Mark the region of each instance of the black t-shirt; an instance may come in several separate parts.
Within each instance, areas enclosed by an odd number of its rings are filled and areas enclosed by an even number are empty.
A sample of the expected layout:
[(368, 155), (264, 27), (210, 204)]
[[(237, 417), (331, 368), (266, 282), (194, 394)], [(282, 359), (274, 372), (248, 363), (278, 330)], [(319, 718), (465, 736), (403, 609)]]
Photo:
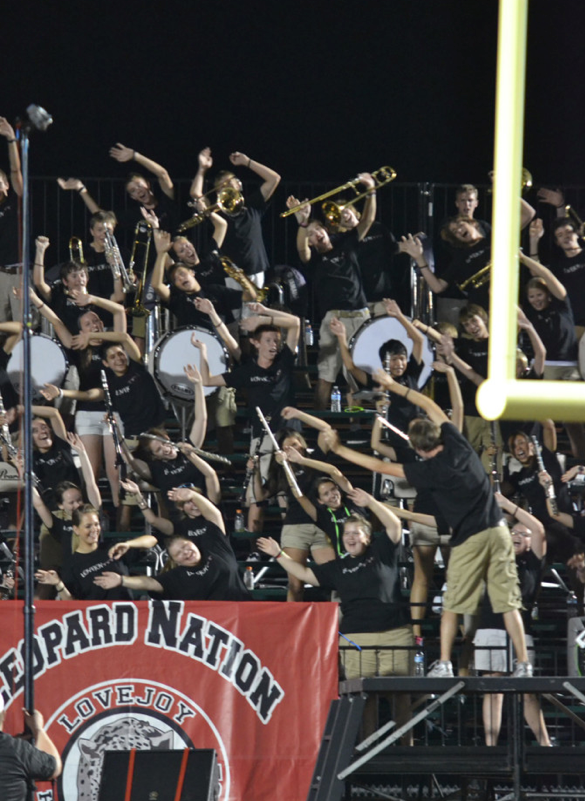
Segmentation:
[[(410, 422), (421, 415), (421, 409), (401, 396), (390, 393), (390, 403), (387, 410), (387, 420), (406, 434)], [(419, 380), (424, 364), (421, 360), (420, 364), (411, 353), (404, 375), (394, 379), (395, 382), (413, 390), (419, 390)], [(399, 446), (405, 441), (393, 432), (387, 431), (387, 442), (393, 447)], [(367, 373), (367, 389), (372, 390), (378, 386), (373, 377)]]
[(29, 797), (29, 791), (34, 789), (33, 780), (49, 781), (56, 769), (56, 762), (54, 757), (36, 748), (24, 739), (14, 738), (8, 734), (0, 731), (0, 759), (1, 795), (2, 801), (26, 801)]
[[(438, 533), (443, 536), (448, 536), (450, 533), (449, 527), (443, 517), (431, 492), (427, 491), (421, 491), (416, 494), (413, 504), (413, 512), (430, 515), (435, 518)], [(405, 442), (404, 445), (393, 446), (396, 452), (396, 461), (400, 464), (412, 463), (414, 462), (418, 463), (423, 461), (421, 457), (411, 448)]]
[(441, 427), (443, 450), (433, 457), (418, 463), (404, 464), (405, 475), (410, 484), (421, 492), (430, 491), (447, 524), (453, 529), (452, 546), (459, 545), (471, 536), (490, 527), (497, 526), (503, 517), (496, 501), (487, 476), (479, 458), (465, 437), (450, 423), (443, 423)]
[[(220, 535), (225, 537), (222, 531), (212, 522), (201, 515), (193, 518), (185, 515), (178, 520), (173, 522), (174, 529), (173, 534), (183, 537), (192, 541), (198, 546), (206, 542), (208, 538), (216, 537), (218, 530)], [(156, 535), (159, 544), (166, 548), (169, 536), (158, 533)]]
[(394, 237), (388, 229), (379, 222), (374, 222), (366, 235), (359, 243), (357, 247), (357, 253), (364, 291), (368, 302), (380, 301), (389, 297), (395, 297), (396, 284), (399, 278), (393, 267), (393, 258), (397, 251), (397, 245)]
[[(478, 340), (463, 337), (459, 337), (456, 341), (456, 351), (458, 356), (465, 362), (479, 375), (487, 379), (488, 367), (489, 338)], [(480, 415), (476, 405), (476, 395), (478, 387), (476, 384), (465, 377), (461, 383), (462, 398), (464, 405), (464, 414), (470, 416), (479, 417)]]
[(51, 557), (55, 559), (55, 564), (41, 564), (42, 569), (52, 569), (59, 570), (66, 561), (71, 557), (72, 553), (73, 523), (71, 517), (65, 517), (65, 512), (61, 509), (51, 511), (52, 521), (52, 526), (50, 530), (43, 526), (41, 533), (46, 530), (48, 534), (55, 542), (54, 547), (50, 548)]
[(78, 306), (66, 293), (65, 287), (60, 279), (51, 285), (51, 299), (48, 303), (49, 306), (61, 320), (69, 331), (74, 335), (79, 334), (79, 318), (89, 311), (93, 311), (101, 317), (101, 310), (95, 306), (89, 305), (82, 307)]
[(221, 262), (217, 242), (213, 238), (197, 252), (201, 261), (194, 267), (197, 279), (203, 288), (209, 285), (214, 285), (225, 286), (226, 273)]
[(402, 608), (398, 564), (398, 548), (385, 534), (374, 539), (363, 555), (356, 557), (349, 556), (311, 567), (321, 587), (335, 590), (340, 594), (342, 618), (340, 628), (341, 633), (374, 632), (397, 628), (405, 625), (406, 620)]
[(253, 436), (259, 436), (264, 432), (256, 411), (257, 405), (269, 420), (271, 429), (276, 432), (285, 422), (280, 418), (280, 413), (283, 408), (290, 405), (295, 406), (294, 389), (294, 369), (295, 356), (286, 343), (277, 355), (270, 367), (263, 368), (259, 366), (256, 359), (250, 360), (228, 372), (224, 373), (223, 377), (227, 386), (247, 390), (249, 411)]
[(260, 272), (265, 272), (271, 269), (263, 238), (261, 222), (268, 205), (259, 189), (245, 199), (245, 206), (236, 216), (226, 216), (228, 223), (228, 229), (221, 250), (223, 255), (229, 258), (248, 275), (253, 275)]
[(160, 395), (153, 379), (144, 366), (130, 359), (128, 369), (123, 376), (117, 376), (110, 368), (105, 368), (106, 375), (112, 401), (113, 409), (119, 413), (124, 426), (124, 434), (126, 438), (134, 437), (154, 427), (160, 426), (166, 418), (166, 412)]
[(11, 186), (6, 196), (0, 203), (0, 268), (16, 265), (20, 262), (19, 249), (18, 232), (19, 228), (18, 223), (18, 197)]
[(168, 304), (169, 309), (176, 318), (179, 327), (188, 326), (199, 326), (214, 331), (209, 315), (197, 310), (194, 304), (197, 298), (207, 298), (212, 302), (218, 314), (224, 318), (230, 315), (233, 309), (239, 309), (242, 304), (243, 291), (215, 284), (209, 285), (197, 292), (189, 293), (183, 292), (174, 286), (170, 287), (170, 298)]
[[(314, 522), (311, 517), (307, 514), (293, 494), (288, 483), (285, 478), (285, 489), (287, 501), (287, 511), (282, 525), (291, 525), (310, 524)], [(321, 474), (317, 471), (304, 467), (299, 464), (289, 463), (292, 469), (302, 494), (308, 497), (317, 478), (326, 474)], [(320, 448), (316, 447), (314, 451), (307, 455), (308, 458), (318, 461), (330, 462), (330, 454), (323, 453)], [(278, 466), (278, 470), (282, 472), (282, 467)]]
[[(531, 611), (536, 600), (546, 559), (540, 559), (532, 551), (528, 551), (523, 554), (516, 556), (516, 562), (523, 606), (522, 614), (526, 631), (530, 634)], [(502, 613), (494, 613), (488, 593), (486, 591), (481, 609), (478, 629), (505, 629), (504, 619)]]
[[(508, 461), (504, 470), (504, 480), (512, 486), (515, 492), (520, 493), (528, 502), (531, 512), (535, 517), (543, 522), (552, 521), (547, 509), (545, 490), (540, 483), (538, 477), (538, 466), (535, 460), (533, 465), (524, 466), (519, 470), (512, 469), (520, 463), (515, 460)], [(562, 471), (556, 455), (543, 446), (542, 451), (542, 456), (545, 468), (551, 477), (554, 487), (558, 506), (560, 511), (570, 513), (572, 509), (572, 505), (568, 491), (567, 485), (561, 482)]]
[(33, 469), (42, 486), (44, 502), (51, 507), (57, 503), (53, 493), (54, 489), (60, 482), (67, 481), (80, 485), (80, 479), (69, 444), (54, 435), (52, 447), (47, 452), (42, 452), (36, 449), (33, 452)]
[(61, 574), (61, 578), (68, 590), (76, 600), (126, 600), (130, 599), (129, 591), (125, 588), (120, 586), (107, 590), (100, 587), (94, 583), (94, 578), (105, 572), (112, 572), (128, 576), (127, 568), (121, 560), (111, 560), (106, 550), (99, 549), (89, 553), (74, 552), (65, 563)]
[(567, 298), (560, 300), (551, 296), (549, 305), (541, 311), (536, 310), (527, 302), (523, 304), (523, 309), (528, 319), (534, 326), (546, 349), (546, 357), (548, 361), (572, 361), (577, 359), (577, 341), (574, 329), (574, 321), (571, 304)]
[(152, 460), (149, 464), (153, 484), (160, 490), (165, 498), (170, 489), (186, 484), (191, 483), (201, 490), (205, 493), (205, 478), (201, 472), (184, 454), (179, 452), (174, 460)]
[(367, 510), (361, 507), (357, 507), (343, 499), (341, 506), (335, 510), (320, 503), (318, 501), (314, 503), (317, 513), (316, 525), (327, 534), (338, 557), (346, 552), (343, 542), (343, 530), (345, 521), (352, 515), (357, 514), (367, 517)]
[(348, 232), (331, 236), (332, 250), (322, 254), (312, 252), (308, 265), (313, 274), (313, 290), (319, 306), (320, 315), (325, 316), (326, 312), (333, 309), (346, 310), (358, 310), (364, 308), (367, 303), (363, 287), (358, 256), (359, 241), (357, 229)]
[[(104, 368), (100, 352), (99, 347), (91, 347), (84, 350), (68, 350), (67, 354), (69, 361), (77, 367), (80, 381), (79, 386), (79, 391), (86, 391), (90, 389), (102, 389), (101, 372)], [(94, 402), (78, 400), (76, 404), (76, 411), (100, 411), (105, 413), (106, 406), (104, 401), (98, 401)]]
[(489, 263), (491, 258), (491, 244), (489, 239), (480, 239), (472, 246), (454, 250), (453, 260), (441, 278), (450, 285), (445, 292), (445, 296), (466, 297), (469, 303), (481, 305), (485, 310), (489, 310), (489, 296), (490, 282), (486, 281), (481, 287), (477, 288), (468, 285), (463, 292), (456, 287), (475, 274)]
[(585, 326), (585, 250), (573, 257), (562, 257), (554, 261), (550, 267), (555, 276), (562, 282), (566, 289), (573, 313), (575, 324), (579, 326)]
[(164, 589), (163, 598), (173, 600), (207, 600), (230, 601), (246, 601), (251, 599), (240, 575), (237, 561), (228, 539), (218, 527), (207, 520), (206, 531), (195, 538), (191, 537), (201, 552), (201, 562), (196, 567), (179, 566), (155, 577)]

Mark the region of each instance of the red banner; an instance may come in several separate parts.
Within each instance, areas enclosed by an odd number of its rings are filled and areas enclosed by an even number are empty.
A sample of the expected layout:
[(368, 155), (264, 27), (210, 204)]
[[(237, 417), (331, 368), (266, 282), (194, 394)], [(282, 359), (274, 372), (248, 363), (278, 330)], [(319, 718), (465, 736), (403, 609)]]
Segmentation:
[[(47, 731), (63, 755), (64, 771), (56, 785), (59, 801), (96, 801), (104, 750), (210, 748), (216, 749), (220, 767), (221, 801), (266, 800), (301, 801), (306, 797), (331, 699), (337, 696), (337, 604), (276, 603), (170, 602), (99, 603), (38, 602), (35, 623), (35, 705), (44, 714)], [(0, 651), (0, 689), (8, 710), (5, 731), (12, 733), (22, 730), (23, 682), (22, 642), (23, 604), (12, 602), (1, 604)], [(51, 801), (54, 797), (50, 785), (39, 785), (38, 800)]]

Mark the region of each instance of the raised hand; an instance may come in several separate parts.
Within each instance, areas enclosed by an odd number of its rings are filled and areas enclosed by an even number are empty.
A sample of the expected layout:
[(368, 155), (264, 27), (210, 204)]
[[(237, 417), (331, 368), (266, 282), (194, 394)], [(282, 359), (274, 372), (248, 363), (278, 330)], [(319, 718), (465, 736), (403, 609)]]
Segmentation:
[(389, 388), (395, 384), (394, 380), (382, 368), (379, 368), (373, 372), (372, 377), (375, 383), (381, 386)]
[(408, 236), (402, 236), (401, 241), (401, 250), (409, 255), (414, 259), (420, 258), (423, 254), (424, 250), (422, 242), (418, 237), (411, 234), (406, 235)]
[(375, 180), (371, 174), (367, 172), (358, 173), (358, 177), (363, 186), (369, 189), (374, 189), (376, 185)]
[(345, 327), (341, 321), (337, 318), (333, 317), (330, 322), (330, 328), (331, 332), (341, 340), (346, 341), (347, 336)]
[(89, 345), (90, 338), (91, 334), (90, 332), (79, 332), (79, 334), (73, 336), (71, 345), (72, 349), (77, 350), (81, 350), (86, 349)]
[(383, 301), (384, 305), (387, 315), (391, 317), (398, 318), (404, 316), (398, 304), (394, 299), (384, 298)]
[(38, 570), (35, 574), (35, 578), (38, 582), (42, 584), (46, 584), (55, 586), (60, 583), (61, 580), (58, 574), (55, 570)]
[(211, 150), (208, 146), (198, 153), (198, 162), (200, 169), (205, 170), (205, 171), (211, 168), (213, 164), (213, 160), (211, 156)]
[(197, 310), (209, 315), (213, 314), (215, 308), (211, 300), (207, 298), (196, 298), (194, 304)]
[(92, 300), (92, 296), (85, 291), (78, 289), (73, 289), (68, 291), (68, 295), (78, 307), (85, 307), (91, 304)]
[(241, 152), (236, 151), (231, 153), (229, 157), (231, 163), (236, 166), (248, 166), (250, 162), (249, 157)]
[(62, 178), (57, 178), (57, 182), (61, 189), (68, 191), (78, 191), (84, 188), (84, 184), (80, 179), (74, 178), (70, 178), (66, 179)]
[(169, 490), (167, 494), (168, 498), (173, 501), (185, 502), (191, 500), (194, 494), (194, 490), (189, 488), (174, 488)]
[(35, 244), (37, 252), (45, 254), (44, 253), (50, 244), (49, 238), (45, 236), (38, 236), (35, 240)]
[(367, 492), (362, 489), (358, 488), (354, 488), (347, 493), (347, 494), (351, 501), (358, 506), (363, 507), (367, 507), (371, 497)]
[(539, 218), (535, 218), (530, 222), (529, 229), (529, 237), (532, 239), (540, 239), (544, 234), (544, 225), (543, 220)]
[(185, 364), (184, 371), (189, 381), (194, 384), (201, 383), (202, 381), (202, 377), (199, 370), (195, 364), (191, 364), (186, 366)]
[(563, 192), (558, 189), (550, 189), (542, 187), (537, 191), (537, 198), (542, 202), (549, 204), (558, 208), (565, 205), (565, 200)]
[(158, 230), (160, 227), (160, 223), (159, 219), (153, 210), (149, 210), (142, 206), (141, 205), (140, 210), (142, 215), (147, 222), (149, 222), (154, 231)]
[(193, 333), (191, 337), (191, 344), (195, 347), (200, 350), (202, 357), (207, 355), (207, 348), (206, 343), (197, 339), (196, 333)]
[(275, 558), (280, 555), (281, 549), (279, 544), (272, 538), (259, 537), (256, 543), (261, 551)]
[(120, 143), (116, 143), (116, 145), (110, 148), (109, 153), (110, 156), (119, 162), (127, 162), (132, 160), (134, 156), (134, 150), (125, 146)]
[(7, 140), (13, 140), (15, 137), (15, 133), (13, 128), (5, 117), (0, 117), (0, 135), (4, 136)]
[(40, 391), (41, 395), (48, 401), (52, 401), (59, 397), (61, 390), (57, 386), (46, 383)]
[(114, 560), (118, 560), (123, 556), (130, 550), (128, 545), (125, 543), (117, 543), (109, 549), (108, 554), (109, 558)]
[(154, 228), (154, 240), (157, 254), (167, 253), (171, 250), (172, 244), (171, 234), (158, 228)]
[(84, 444), (80, 437), (76, 434), (72, 432), (67, 432), (67, 439), (69, 443), (71, 448), (75, 450), (78, 454), (82, 454), (86, 453), (86, 449)]
[(125, 479), (120, 481), (120, 485), (124, 488), (124, 490), (128, 493), (132, 495), (140, 495), (141, 493), (140, 489), (137, 483), (129, 479)]
[(292, 195), (287, 198), (286, 203), (287, 208), (290, 209), (300, 205), (300, 208), (295, 212), (294, 216), (299, 224), (308, 222), (311, 214), (311, 207), (306, 198), (302, 201)]

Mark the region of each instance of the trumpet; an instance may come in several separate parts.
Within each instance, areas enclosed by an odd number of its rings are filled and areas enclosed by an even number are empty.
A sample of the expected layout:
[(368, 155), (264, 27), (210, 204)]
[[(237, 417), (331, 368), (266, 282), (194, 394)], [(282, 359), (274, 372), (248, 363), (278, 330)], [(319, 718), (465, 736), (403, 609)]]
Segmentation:
[(78, 237), (72, 236), (69, 241), (69, 253), (70, 261), (75, 262), (82, 265), (86, 264), (84, 257), (82, 240)]
[(134, 268), (136, 264), (138, 251), (143, 248), (142, 262), (143, 266), (136, 288), (136, 296), (130, 312), (133, 317), (147, 317), (150, 313), (143, 304), (143, 300), (146, 282), (146, 276), (148, 268), (148, 259), (152, 235), (152, 227), (150, 223), (145, 220), (141, 220), (136, 225), (135, 230), (134, 241), (128, 271), (129, 280), (134, 283), (135, 272)]
[(116, 238), (107, 225), (105, 227), (105, 249), (106, 257), (111, 267), (114, 280), (122, 279), (123, 291), (126, 293), (130, 292), (134, 287), (133, 283), (124, 264)]
[[(365, 197), (373, 189), (369, 189), (365, 192), (359, 193), (356, 187), (361, 183), (361, 179), (358, 177), (312, 199), (299, 204), (281, 213), (280, 217), (285, 218), (297, 212), (306, 205), (312, 205), (351, 188), (355, 192), (357, 196), (341, 207), (334, 203), (325, 204), (321, 207), (326, 215), (325, 206), (333, 205), (339, 210), (339, 217), (343, 208), (354, 204), (359, 200)], [(375, 183), (375, 190), (396, 179), (396, 173), (394, 169), (388, 166), (384, 166), (371, 173)], [(330, 210), (332, 214), (336, 214), (334, 210)]]
[(181, 233), (201, 223), (213, 213), (217, 211), (221, 211), (228, 216), (234, 216), (240, 211), (244, 204), (244, 199), (241, 192), (229, 186), (225, 186), (218, 191), (216, 203), (206, 208), (204, 211), (195, 213), (190, 219), (181, 223), (177, 230)]
[[(531, 172), (527, 168), (522, 168), (521, 173), (521, 194), (526, 189), (530, 189), (533, 184), (533, 180)], [(488, 175), (492, 181), (495, 175), (494, 171), (490, 171)], [(491, 186), (487, 189), (487, 193), (491, 194), (493, 190)]]
[(456, 286), (464, 293), (468, 287), (472, 287), (473, 289), (477, 289), (483, 286), (490, 281), (491, 262), (462, 282)]
[(234, 264), (234, 262), (226, 256), (220, 255), (219, 258), (225, 273), (239, 284), (244, 291), (248, 291), (255, 299), (258, 302), (263, 303), (269, 292), (269, 287), (258, 288), (250, 280), (241, 268)]

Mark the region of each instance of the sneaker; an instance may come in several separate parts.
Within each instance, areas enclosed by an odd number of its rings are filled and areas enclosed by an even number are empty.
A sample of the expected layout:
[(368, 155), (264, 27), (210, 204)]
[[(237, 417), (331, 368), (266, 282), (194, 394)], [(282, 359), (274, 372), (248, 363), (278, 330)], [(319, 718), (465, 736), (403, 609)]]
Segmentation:
[(427, 677), (438, 678), (453, 678), (454, 676), (453, 667), (451, 661), (436, 661), (427, 673)]
[(524, 678), (533, 676), (533, 665), (529, 662), (517, 662), (512, 677), (517, 678)]

